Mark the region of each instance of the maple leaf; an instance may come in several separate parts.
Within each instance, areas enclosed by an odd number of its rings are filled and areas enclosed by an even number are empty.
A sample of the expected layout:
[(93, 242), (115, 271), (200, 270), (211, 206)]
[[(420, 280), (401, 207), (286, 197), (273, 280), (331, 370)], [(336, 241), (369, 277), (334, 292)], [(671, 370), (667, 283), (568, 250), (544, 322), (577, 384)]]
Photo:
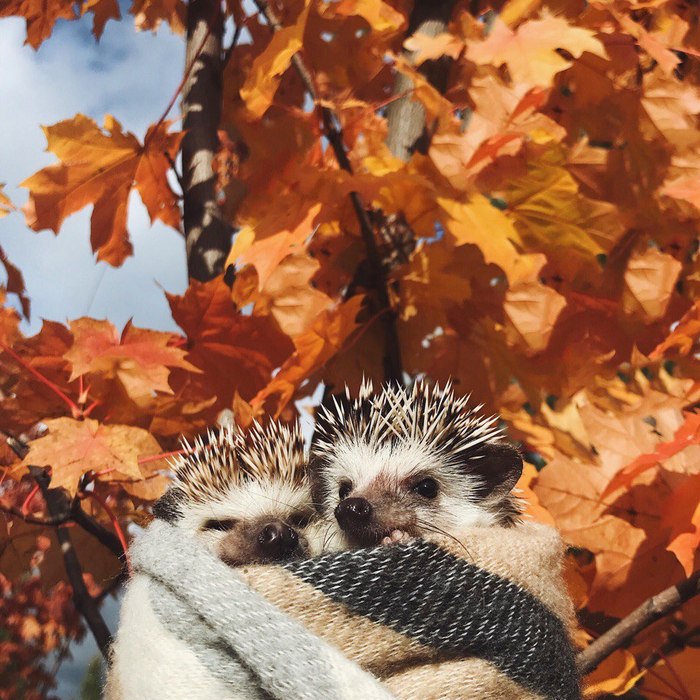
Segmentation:
[(121, 20), (121, 15), (119, 5), (117, 0), (85, 0), (81, 7), (81, 14), (83, 15), (87, 12), (93, 13), (93, 35), (99, 40), (103, 33), (106, 22), (110, 19)]
[(127, 425), (106, 425), (92, 419), (76, 420), (64, 417), (45, 421), (47, 434), (29, 443), (29, 451), (21, 464), (25, 467), (31, 465), (51, 467), (51, 488), (65, 488), (71, 496), (76, 494), (81, 476), (89, 471), (108, 472), (104, 478), (111, 479), (115, 477), (141, 479), (142, 475), (138, 462), (139, 457), (159, 453), (161, 449), (154, 437), (147, 430)]
[(617, 208), (606, 202), (590, 199), (580, 194), (578, 186), (569, 171), (560, 164), (561, 152), (559, 147), (546, 146), (538, 159), (531, 162), (524, 177), (511, 180), (504, 196), (524, 245), (536, 250), (544, 250), (549, 260), (554, 261), (572, 275), (580, 268), (600, 269), (595, 256), (609, 252), (625, 231)]
[(655, 248), (650, 248), (644, 252), (637, 253), (630, 258), (624, 276), (625, 285), (622, 301), (625, 312), (639, 316), (646, 322), (654, 321), (664, 316), (671, 298), (674, 288), (682, 267), (681, 263), (672, 256), (661, 252)]
[(638, 668), (634, 655), (625, 649), (618, 649), (608, 657), (591, 673), (587, 675), (585, 681), (584, 698), (597, 698), (604, 694), (609, 694), (617, 696), (623, 695), (634, 687), (639, 679), (644, 676), (645, 671)]
[(17, 295), (21, 305), (23, 314), (29, 320), (31, 304), (30, 300), (26, 293), (26, 289), (23, 274), (17, 267), (10, 262), (3, 248), (0, 245), (0, 261), (5, 269), (7, 275), (6, 290)]
[(3, 191), (4, 184), (0, 183), (0, 219), (12, 212), (15, 208), (11, 201)]
[(10, 0), (0, 5), (0, 17), (20, 16), (25, 18), (27, 35), (25, 43), (31, 45), (36, 51), (42, 42), (51, 35), (55, 22), (59, 19), (74, 20), (76, 17), (74, 0)]
[(137, 29), (156, 31), (163, 21), (167, 22), (174, 33), (183, 35), (186, 25), (186, 6), (183, 0), (133, 0), (129, 12), (134, 16)]
[(406, 23), (406, 16), (381, 0), (341, 0), (337, 2), (321, 5), (323, 15), (340, 17), (359, 16), (366, 20), (374, 32), (381, 33), (385, 32), (394, 33), (402, 29)]
[(244, 398), (250, 398), (269, 381), (272, 371), (281, 365), (293, 351), (293, 345), (287, 336), (280, 332), (272, 318), (259, 316), (247, 316), (237, 312), (231, 300), (231, 291), (220, 277), (205, 283), (193, 281), (183, 296), (167, 295), (174, 319), (187, 335), (189, 359), (194, 365), (204, 371), (202, 378), (210, 394), (201, 396), (205, 399), (215, 394), (229, 406), (236, 390)]
[(254, 315), (271, 314), (277, 322), (282, 332), (291, 337), (298, 335), (308, 328), (319, 314), (333, 303), (331, 298), (311, 285), (311, 279), (320, 267), (320, 262), (304, 254), (288, 255), (270, 275), (263, 289), (257, 294), (257, 276), (253, 274), (254, 279), (246, 281), (245, 271), (237, 274), (232, 291), (232, 297), (238, 306), (242, 307), (248, 303), (254, 303)]
[[(239, 266), (252, 265), (256, 267), (259, 288), (262, 289), (275, 269), (288, 255), (300, 252), (304, 243), (312, 235), (314, 228), (313, 224), (321, 209), (320, 203), (311, 206), (299, 222), (295, 224), (293, 230), (284, 230), (257, 240), (255, 230), (251, 227), (244, 228), (237, 235), (224, 267), (235, 264)], [(270, 224), (262, 226), (263, 231), (269, 228)]]
[(696, 343), (700, 334), (700, 301), (695, 301), (694, 305), (680, 320), (677, 325), (665, 340), (661, 343), (650, 353), (649, 358), (653, 360), (659, 359), (667, 355), (669, 350), (675, 350), (678, 355), (683, 356), (688, 355)]
[(670, 527), (667, 550), (674, 554), (683, 568), (687, 576), (691, 575), (696, 567), (696, 553), (700, 545), (700, 475), (696, 474), (682, 481), (673, 491), (666, 502), (663, 514), (662, 524)]
[(174, 334), (137, 328), (128, 322), (120, 337), (111, 322), (81, 318), (69, 323), (74, 340), (72, 347), (63, 357), (72, 364), (71, 381), (88, 373), (99, 373), (106, 377), (119, 379), (127, 393), (134, 398), (156, 392), (173, 393), (168, 381), (169, 367), (179, 367), (191, 372), (201, 371), (185, 360), (186, 351), (172, 346), (172, 342), (178, 338)]
[(690, 413), (686, 415), (685, 420), (675, 433), (672, 440), (658, 444), (654, 451), (641, 455), (618, 472), (606, 487), (603, 496), (607, 496), (618, 489), (630, 486), (636, 477), (677, 454), (692, 445), (700, 444), (700, 413)]
[(541, 19), (527, 21), (513, 31), (502, 21), (497, 18), (488, 37), (481, 43), (469, 42), (467, 49), (467, 58), (479, 64), (507, 65), (513, 82), (530, 85), (546, 86), (550, 85), (555, 75), (569, 67), (571, 62), (560, 55), (556, 49), (564, 49), (576, 59), (586, 51), (603, 58), (608, 58), (607, 53), (601, 41), (595, 38), (595, 33), (587, 29), (572, 26), (564, 18), (546, 14)]
[(417, 32), (404, 41), (404, 47), (408, 50), (414, 52), (413, 59), (414, 65), (418, 67), (424, 62), (428, 60), (434, 60), (444, 56), (448, 56), (453, 59), (457, 59), (464, 48), (464, 42), (458, 37), (449, 33), (443, 33), (433, 36)]
[(20, 184), (30, 190), (30, 199), (26, 206), (27, 223), (35, 231), (48, 228), (58, 233), (65, 218), (90, 203), (94, 204), (91, 222), (91, 244), (99, 259), (117, 267), (133, 252), (126, 227), (128, 197), (134, 182), (153, 222), (157, 219), (176, 227), (179, 221), (179, 209), (176, 196), (169, 187), (166, 174), (171, 165), (166, 154), (173, 160), (178, 150), (183, 133), (168, 134), (166, 122), (150, 127), (142, 147), (133, 134), (123, 132), (120, 124), (109, 115), (105, 117), (105, 133), (89, 118), (79, 114), (72, 119), (44, 128), (49, 149), (62, 161), (43, 169)]
[(254, 61), (247, 80), (240, 90), (240, 95), (247, 107), (252, 117), (259, 118), (265, 113), (272, 103), (282, 75), (288, 68), (294, 55), (301, 49), (310, 7), (309, 1), (305, 0), (303, 8), (293, 25), (286, 27), (274, 32), (272, 38), (266, 48)]
[(457, 245), (468, 243), (478, 246), (482, 252), (486, 262), (498, 265), (509, 278), (519, 254), (514, 244), (520, 243), (520, 237), (509, 217), (497, 209), (482, 195), (474, 195), (468, 202), (464, 203), (440, 197), (436, 200), (447, 216), (444, 227), (452, 234)]
[(273, 397), (277, 397), (277, 403), (272, 412), (278, 416), (293, 396), (296, 389), (302, 381), (318, 370), (339, 352), (344, 343), (357, 327), (356, 318), (361, 308), (364, 297), (359, 294), (336, 308), (323, 311), (309, 330), (294, 338), (295, 351), (283, 365), (273, 379), (250, 401), (254, 408), (264, 405)]
[[(513, 345), (522, 346), (527, 354), (533, 354), (544, 350), (548, 344), (559, 316), (566, 305), (566, 299), (552, 288), (541, 283), (538, 276), (547, 259), (542, 254), (519, 257), (514, 267), (510, 287), (506, 294), (503, 308), (508, 321), (505, 331), (507, 341)], [(520, 272), (523, 267), (526, 271)]]

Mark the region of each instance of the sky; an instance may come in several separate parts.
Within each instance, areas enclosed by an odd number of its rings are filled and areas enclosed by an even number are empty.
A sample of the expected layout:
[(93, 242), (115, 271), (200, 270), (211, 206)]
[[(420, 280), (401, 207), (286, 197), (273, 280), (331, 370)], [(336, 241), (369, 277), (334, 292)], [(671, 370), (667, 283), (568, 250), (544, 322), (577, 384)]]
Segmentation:
[[(75, 22), (58, 22), (53, 35), (37, 52), (24, 44), (24, 21), (13, 18), (0, 20), (0, 161), (0, 183), (6, 183), (5, 192), (18, 207), (27, 200), (27, 191), (16, 186), (39, 169), (57, 160), (45, 151), (46, 141), (40, 125), (50, 125), (81, 112), (101, 124), (105, 114), (112, 114), (141, 141), (149, 124), (157, 120), (180, 82), (184, 60), (184, 42), (164, 27), (156, 34), (136, 32), (124, 6), (122, 22), (109, 21), (99, 45), (91, 35), (91, 16)], [(26, 227), (22, 213), (14, 213), (0, 220), (0, 243), (10, 260), (22, 270), (32, 304), (32, 319), (25, 332), (39, 330), (42, 318), (64, 321), (85, 315), (112, 320), (120, 329), (130, 317), (136, 325), (164, 330), (175, 329), (162, 290), (181, 294), (186, 285), (184, 241), (179, 233), (159, 223), (151, 226), (137, 193), (131, 194), (128, 224), (136, 254), (119, 269), (95, 261), (89, 245), (90, 206), (67, 219), (57, 237), (50, 230), (37, 233)]]
[[(121, 22), (109, 22), (99, 45), (91, 35), (91, 17), (75, 22), (58, 22), (53, 35), (37, 52), (24, 44), (24, 21), (14, 18), (0, 20), (0, 183), (6, 183), (5, 192), (18, 207), (26, 201), (27, 191), (16, 186), (42, 167), (57, 161), (52, 154), (45, 152), (46, 142), (40, 125), (50, 125), (81, 112), (101, 123), (105, 114), (112, 114), (142, 141), (148, 125), (158, 119), (181, 80), (184, 58), (184, 42), (163, 27), (157, 34), (137, 33), (123, 3)], [(22, 270), (32, 304), (32, 320), (24, 325), (24, 332), (37, 332), (43, 318), (64, 322), (84, 315), (110, 319), (120, 329), (130, 317), (137, 326), (166, 330), (176, 329), (162, 290), (180, 294), (187, 286), (184, 241), (178, 232), (159, 224), (151, 226), (137, 193), (132, 194), (129, 210), (129, 227), (136, 254), (118, 269), (95, 261), (89, 245), (89, 207), (66, 220), (58, 237), (48, 231), (36, 233), (29, 229), (18, 212), (0, 220), (0, 243), (10, 260)], [(57, 694), (63, 700), (76, 699), (86, 664), (98, 652), (89, 633), (84, 644), (72, 647), (73, 660), (62, 665)], [(109, 601), (104, 612), (109, 626), (114, 631), (118, 612), (116, 601)]]

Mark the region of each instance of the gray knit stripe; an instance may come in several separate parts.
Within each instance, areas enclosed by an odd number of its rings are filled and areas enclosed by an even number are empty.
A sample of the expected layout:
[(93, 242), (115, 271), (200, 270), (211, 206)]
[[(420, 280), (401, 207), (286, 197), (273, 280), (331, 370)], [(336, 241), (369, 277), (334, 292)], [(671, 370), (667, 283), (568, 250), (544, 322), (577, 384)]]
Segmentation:
[(359, 667), (252, 590), (233, 570), (203, 548), (190, 536), (165, 522), (154, 520), (129, 550), (135, 570), (150, 577), (155, 584), (154, 597), (163, 594), (156, 608), (166, 628), (183, 631), (177, 619), (183, 617), (193, 629), (186, 637), (212, 641), (197, 648), (198, 657), (214, 674), (220, 666), (222, 649), (234, 664), (237, 660), (256, 677), (261, 690), (280, 700), (339, 700), (345, 698), (388, 700), (392, 697), (373, 676), (362, 671)]
[(564, 625), (542, 602), (516, 584), (456, 557), (429, 542), (417, 540), (407, 545), (396, 545), (353, 551), (328, 553), (317, 558), (286, 563), (285, 568), (335, 601), (345, 605), (354, 613), (385, 625), (424, 644), (456, 657), (477, 656), (490, 662), (515, 682), (542, 696), (556, 700), (576, 700), (580, 697), (579, 682), (570, 641)]
[(158, 581), (149, 580), (149, 591), (152, 607), (156, 614), (163, 620), (167, 620), (169, 632), (187, 644), (212, 675), (231, 688), (232, 694), (239, 697), (244, 696), (250, 700), (268, 700), (271, 696), (259, 688), (257, 676), (236, 657), (231, 654), (230, 648), (224, 646), (216, 633), (197, 611), (193, 610), (169, 587)]

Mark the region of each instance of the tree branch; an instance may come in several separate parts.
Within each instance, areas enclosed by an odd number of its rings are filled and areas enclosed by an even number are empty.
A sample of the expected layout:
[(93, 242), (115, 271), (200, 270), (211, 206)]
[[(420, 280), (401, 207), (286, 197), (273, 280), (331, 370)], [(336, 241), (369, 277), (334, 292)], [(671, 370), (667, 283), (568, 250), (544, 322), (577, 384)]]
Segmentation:
[[(82, 569), (73, 545), (68, 528), (59, 525), (56, 532), (64, 562), (66, 573), (72, 588), (74, 604), (91, 631), (104, 658), (108, 659), (109, 648), (111, 641), (111, 635), (95, 601), (90, 595), (84, 582)], [(65, 496), (61, 490), (49, 488), (50, 479), (46, 469), (30, 466), (30, 473), (39, 485), (50, 516), (55, 519), (64, 510)]]
[(662, 592), (650, 598), (606, 632), (595, 640), (585, 649), (578, 654), (576, 659), (579, 672), (584, 675), (590, 672), (604, 659), (614, 651), (622, 647), (630, 641), (642, 630), (661, 618), (676, 610), (684, 603), (700, 593), (700, 569), (684, 581), (668, 588)]
[[(394, 155), (404, 161), (409, 159), (414, 151), (426, 152), (430, 141), (425, 120), (425, 108), (418, 102), (410, 98), (415, 86), (408, 76), (399, 73), (394, 84), (394, 95), (404, 95), (398, 99), (391, 102), (387, 110), (388, 133), (387, 144)], [(446, 31), (456, 0), (416, 0), (410, 18), (407, 37), (419, 33), (434, 37)], [(419, 68), (419, 72), (426, 77), (429, 83), (441, 93), (445, 92), (451, 62), (449, 58), (445, 57), (438, 60), (425, 61)], [(404, 50), (403, 54), (410, 64), (414, 64), (414, 52)]]
[(218, 133), (221, 109), (223, 58), (222, 42), (223, 28), (223, 12), (220, 0), (190, 0), (187, 13), (186, 76), (182, 93), (183, 128), (187, 132), (182, 142), (183, 184), (183, 215), (189, 277), (206, 282), (222, 273), (225, 260), (230, 248), (233, 229), (223, 218), (217, 199), (215, 174), (213, 168), (213, 160), (219, 144)]
[[(349, 196), (360, 227), (360, 231), (367, 255), (369, 271), (378, 300), (385, 336), (383, 364), (385, 379), (403, 384), (403, 368), (401, 356), (401, 348), (396, 323), (396, 316), (389, 297), (386, 274), (375, 238), (374, 229), (366, 207), (357, 192), (351, 192)], [(325, 134), (341, 168), (352, 175), (353, 169), (345, 148), (342, 128), (337, 114), (330, 108), (318, 104), (317, 93), (312, 76), (299, 53), (292, 56), (292, 64), (299, 75), (307, 91), (319, 109)], [(255, 4), (275, 33), (282, 28), (274, 12), (265, 0), (255, 0)]]

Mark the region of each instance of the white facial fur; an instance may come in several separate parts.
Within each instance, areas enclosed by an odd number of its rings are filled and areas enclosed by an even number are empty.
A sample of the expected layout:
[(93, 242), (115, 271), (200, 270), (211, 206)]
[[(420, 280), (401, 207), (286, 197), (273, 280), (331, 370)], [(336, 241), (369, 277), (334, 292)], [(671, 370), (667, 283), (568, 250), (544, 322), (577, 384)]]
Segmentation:
[(232, 485), (227, 492), (216, 500), (212, 500), (205, 503), (187, 502), (181, 504), (183, 515), (176, 525), (200, 537), (211, 551), (216, 552), (219, 542), (226, 536), (226, 532), (213, 529), (202, 529), (208, 520), (223, 520), (230, 519), (251, 522), (264, 518), (277, 519), (292, 524), (299, 516), (312, 514), (310, 489), (307, 484), (292, 484), (279, 480), (252, 480), (244, 483)]
[[(323, 510), (327, 514), (329, 526), (334, 535), (325, 537), (333, 548), (343, 548), (348, 545), (346, 536), (332, 515), (340, 500), (339, 489), (344, 482), (351, 481), (352, 489), (346, 497), (365, 497), (374, 506), (383, 499), (395, 501), (397, 510), (405, 509), (412, 512), (398, 516), (397, 522), (386, 522), (387, 531), (404, 529), (406, 522), (414, 519), (413, 534), (418, 535), (441, 531), (453, 535), (462, 528), (473, 526), (492, 526), (498, 519), (478, 495), (480, 483), (477, 475), (468, 473), (463, 466), (445, 456), (436, 454), (424, 445), (412, 445), (405, 441), (378, 445), (356, 440), (341, 440), (336, 445), (323, 470)], [(431, 478), (438, 482), (438, 495), (433, 499), (425, 499), (411, 491), (411, 486), (425, 478)], [(392, 512), (391, 506), (385, 511)]]

